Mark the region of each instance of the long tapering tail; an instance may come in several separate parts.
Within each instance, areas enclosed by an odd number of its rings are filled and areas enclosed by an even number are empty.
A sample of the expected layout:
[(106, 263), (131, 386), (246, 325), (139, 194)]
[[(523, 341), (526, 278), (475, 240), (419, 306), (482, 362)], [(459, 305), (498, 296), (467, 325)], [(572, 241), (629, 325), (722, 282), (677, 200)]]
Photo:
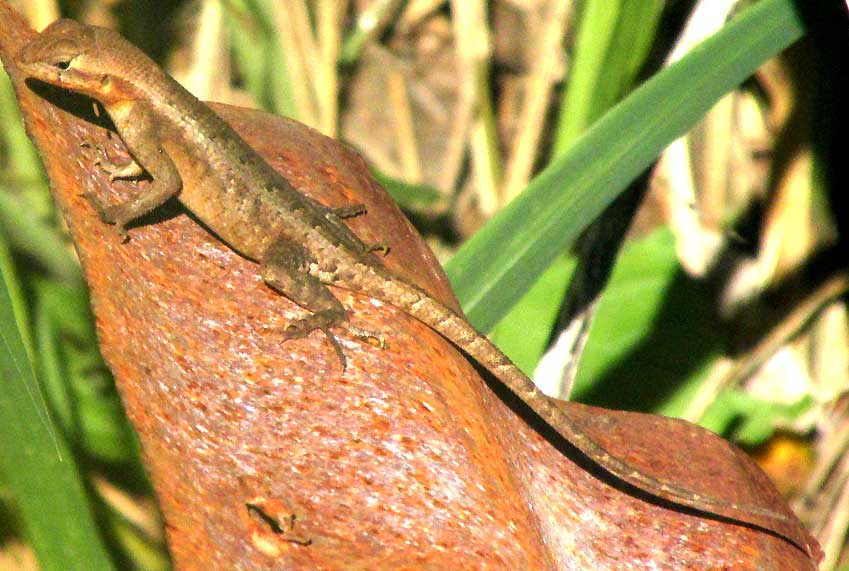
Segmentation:
[[(540, 417), (581, 453), (615, 477), (641, 490), (661, 499), (738, 522), (768, 530), (785, 538), (813, 557), (817, 554), (816, 544), (795, 518), (760, 506), (736, 503), (707, 495), (703, 495), (677, 485), (673, 482), (644, 473), (610, 453), (587, 434), (570, 414), (568, 402), (556, 400), (542, 393), (518, 367), (486, 337), (473, 328), (465, 319), (418, 288), (395, 277), (387, 278), (379, 270), (371, 274), (376, 278), (383, 278), (389, 281), (368, 294), (391, 303), (435, 330), (487, 369), (501, 382), (521, 399)], [(386, 296), (386, 290), (391, 290), (392, 296)]]

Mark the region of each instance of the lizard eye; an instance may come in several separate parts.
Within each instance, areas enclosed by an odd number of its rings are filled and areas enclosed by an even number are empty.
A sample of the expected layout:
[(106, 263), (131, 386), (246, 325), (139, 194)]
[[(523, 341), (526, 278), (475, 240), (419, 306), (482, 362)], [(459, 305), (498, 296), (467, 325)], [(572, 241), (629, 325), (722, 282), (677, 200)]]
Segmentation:
[(70, 67), (70, 60), (63, 60), (54, 63), (53, 66), (59, 69), (60, 70), (68, 70)]

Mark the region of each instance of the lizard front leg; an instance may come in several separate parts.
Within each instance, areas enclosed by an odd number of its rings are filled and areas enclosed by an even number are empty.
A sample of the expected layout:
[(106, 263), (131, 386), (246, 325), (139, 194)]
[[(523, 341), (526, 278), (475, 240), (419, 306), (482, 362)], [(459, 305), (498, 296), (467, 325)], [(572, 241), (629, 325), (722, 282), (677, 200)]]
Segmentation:
[(98, 151), (103, 154), (103, 158), (95, 160), (95, 164), (110, 175), (110, 181), (114, 181), (118, 179), (127, 179), (140, 177), (145, 173), (145, 169), (131, 157), (128, 163), (123, 164), (115, 163), (103, 148), (98, 147)]
[(331, 328), (348, 320), (347, 314), (341, 303), (321, 281), (307, 272), (311, 258), (305, 248), (296, 243), (284, 238), (279, 238), (267, 250), (261, 259), (261, 275), (267, 285), (309, 311), (311, 315), (294, 320), (285, 327), (284, 334), (286, 339), (303, 338), (315, 330), (321, 330), (326, 336), (340, 360), (343, 370), (346, 366), (346, 358), (342, 349)]
[(175, 164), (161, 144), (158, 122), (149, 104), (139, 101), (132, 101), (113, 105), (107, 108), (121, 138), (134, 161), (122, 168), (110, 173), (110, 179), (147, 172), (152, 178), (148, 188), (125, 201), (115, 205), (105, 205), (96, 197), (90, 194), (89, 199), (97, 210), (100, 217), (106, 223), (115, 224), (122, 236), (126, 237), (125, 226), (131, 221), (152, 211), (178, 192), (182, 187), (182, 180)]

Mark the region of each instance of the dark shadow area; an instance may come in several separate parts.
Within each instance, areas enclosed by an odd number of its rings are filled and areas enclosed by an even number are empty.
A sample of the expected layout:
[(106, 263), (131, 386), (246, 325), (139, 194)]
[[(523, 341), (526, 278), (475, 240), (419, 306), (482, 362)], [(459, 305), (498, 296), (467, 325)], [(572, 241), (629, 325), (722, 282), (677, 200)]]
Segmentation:
[[(816, 100), (813, 119), (811, 140), (819, 174), (818, 179), (824, 184), (838, 231), (838, 241), (834, 253), (843, 261), (844, 267), (849, 261), (849, 245), (846, 240), (849, 229), (849, 176), (845, 167), (846, 154), (842, 147), (846, 142), (847, 109), (845, 104), (849, 83), (849, 65), (845, 56), (849, 51), (849, 15), (845, 2), (838, 1), (824, 2), (812, 2), (796, 0), (796, 7), (808, 31), (805, 41), (810, 43), (814, 52), (811, 63), (806, 69), (795, 69), (800, 74), (808, 74), (797, 78), (797, 84), (805, 87)], [(812, 66), (815, 77), (810, 77)]]
[(119, 29), (121, 35), (137, 46), (159, 63), (163, 63), (169, 55), (172, 47), (181, 43), (181, 38), (187, 38), (186, 30), (180, 30), (177, 26), (189, 27), (197, 24), (198, 10), (189, 0), (134, 0), (130, 1), (117, 2), (112, 9), (120, 24)]
[[(748, 303), (740, 306), (736, 312), (725, 319), (727, 323), (734, 321), (738, 326), (728, 332), (728, 351), (733, 356), (745, 353), (751, 350), (774, 328), (790, 316), (813, 291), (838, 272), (846, 270), (848, 260), (840, 247), (836, 246), (819, 251), (808, 257), (805, 263), (786, 275), (781, 281)], [(742, 325), (740, 316), (747, 316), (745, 321)]]
[[(715, 353), (720, 352), (733, 356), (749, 351), (796, 309), (805, 297), (836, 272), (845, 269), (847, 259), (837, 248), (821, 251), (771, 289), (741, 308), (726, 320), (720, 320), (712, 304), (716, 294), (708, 284), (695, 281), (679, 270), (666, 292), (665, 301), (652, 326), (652, 331), (626, 355), (606, 371), (603, 378), (580, 397), (581, 402), (603, 407), (651, 412), (663, 403)], [(745, 327), (730, 327), (731, 321), (738, 323), (740, 314), (748, 316)], [(726, 252), (721, 258), (734, 258), (740, 255)]]
[(611, 408), (645, 411), (651, 411), (664, 402), (678, 389), (682, 381), (691, 377), (719, 347), (720, 325), (713, 314), (708, 286), (692, 281), (679, 269), (666, 291), (665, 302), (652, 325), (651, 332), (627, 355), (607, 371), (602, 379), (581, 396), (580, 400), (588, 404)]
[[(102, 111), (102, 107), (96, 100), (80, 93), (61, 88), (34, 78), (27, 78), (24, 83), (34, 94), (55, 106), (95, 126), (115, 132), (116, 130), (113, 123), (106, 113)], [(95, 112), (95, 105), (101, 110), (99, 114)]]

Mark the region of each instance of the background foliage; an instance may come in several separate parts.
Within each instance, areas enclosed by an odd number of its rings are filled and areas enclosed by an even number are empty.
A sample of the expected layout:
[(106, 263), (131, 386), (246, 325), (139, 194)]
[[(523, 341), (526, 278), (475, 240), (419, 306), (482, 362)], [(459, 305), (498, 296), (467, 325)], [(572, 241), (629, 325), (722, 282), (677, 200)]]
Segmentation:
[[(674, 414), (702, 424), (749, 447), (821, 540), (829, 556), (822, 569), (838, 567), (849, 520), (844, 452), (849, 441), (845, 396), (849, 371), (849, 340), (845, 302), (847, 283), (839, 173), (832, 155), (841, 113), (834, 79), (846, 73), (845, 7), (835, 3), (815, 16), (797, 12), (792, 1), (543, 0), (524, 2), (501, 0), (248, 0), (81, 2), (20, 2), (36, 29), (61, 15), (117, 28), (156, 58), (201, 98), (259, 107), (294, 117), (356, 146), (442, 257), (469, 318), (492, 335), (548, 392), (603, 406)], [(0, 569), (34, 569), (36, 553), (43, 569), (166, 569), (168, 565), (159, 521), (131, 431), (99, 354), (84, 282), (33, 150), (25, 137), (6, 76), (0, 78), (0, 335)]]

